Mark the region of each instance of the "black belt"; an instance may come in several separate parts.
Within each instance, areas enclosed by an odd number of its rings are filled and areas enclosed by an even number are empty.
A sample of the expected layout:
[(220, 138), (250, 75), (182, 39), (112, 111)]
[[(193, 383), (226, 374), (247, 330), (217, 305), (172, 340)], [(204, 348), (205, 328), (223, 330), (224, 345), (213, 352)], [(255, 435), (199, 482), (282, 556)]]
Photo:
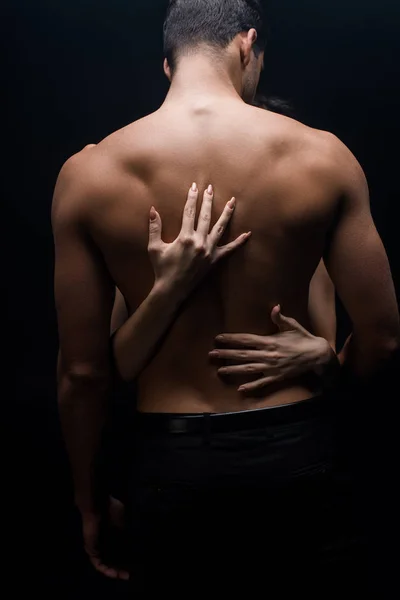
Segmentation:
[(318, 396), (301, 402), (275, 407), (239, 412), (218, 414), (210, 413), (200, 414), (136, 413), (136, 424), (139, 431), (154, 433), (161, 432), (175, 434), (221, 432), (226, 432), (261, 428), (265, 426), (287, 424), (329, 414), (332, 410), (332, 402), (326, 397)]

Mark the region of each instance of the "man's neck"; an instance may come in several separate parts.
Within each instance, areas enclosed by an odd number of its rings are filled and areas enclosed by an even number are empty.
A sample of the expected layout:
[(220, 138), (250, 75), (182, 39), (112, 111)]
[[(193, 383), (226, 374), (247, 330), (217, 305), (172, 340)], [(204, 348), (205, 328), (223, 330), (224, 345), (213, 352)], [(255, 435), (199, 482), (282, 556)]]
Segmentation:
[(170, 89), (165, 100), (165, 104), (169, 104), (169, 102), (180, 102), (194, 98), (209, 99), (218, 99), (230, 97), (233, 99), (240, 97), (241, 91), (241, 82), (237, 76), (230, 72), (228, 67), (223, 63), (216, 62), (213, 65), (211, 57), (200, 54), (190, 56), (181, 58), (177, 69), (172, 80)]

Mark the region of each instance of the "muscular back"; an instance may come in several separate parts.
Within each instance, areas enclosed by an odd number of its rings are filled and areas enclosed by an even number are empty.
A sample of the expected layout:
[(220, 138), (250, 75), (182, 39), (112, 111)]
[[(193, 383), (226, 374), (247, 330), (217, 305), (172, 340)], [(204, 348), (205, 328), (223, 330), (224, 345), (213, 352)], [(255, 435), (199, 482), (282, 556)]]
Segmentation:
[(330, 139), (324, 134), (310, 129), (290, 119), (248, 106), (237, 100), (220, 104), (165, 108), (114, 134), (93, 149), (85, 151), (85, 160), (101, 192), (91, 203), (88, 212), (88, 227), (95, 244), (101, 251), (113, 280), (124, 295), (130, 314), (134, 311), (149, 293), (153, 282), (153, 274), (147, 254), (149, 209), (153, 204), (163, 217), (163, 241), (172, 241), (179, 233), (186, 191), (194, 180), (201, 190), (212, 182), (215, 192), (214, 223), (231, 195), (237, 197), (237, 207), (226, 237), (226, 242), (246, 231), (253, 231), (251, 241), (215, 270), (187, 302), (157, 353), (139, 379), (139, 401), (143, 410), (216, 410), (236, 410), (298, 400), (309, 396), (310, 391), (303, 381), (294, 381), (266, 391), (262, 398), (244, 399), (237, 392), (238, 380), (222, 381), (209, 361), (208, 352), (214, 347), (214, 337), (221, 332), (245, 332), (267, 334), (275, 331), (269, 315), (273, 306), (280, 302), (283, 311), (309, 326), (308, 299), (310, 281), (322, 255), (326, 238), (337, 208), (338, 192), (331, 175)]

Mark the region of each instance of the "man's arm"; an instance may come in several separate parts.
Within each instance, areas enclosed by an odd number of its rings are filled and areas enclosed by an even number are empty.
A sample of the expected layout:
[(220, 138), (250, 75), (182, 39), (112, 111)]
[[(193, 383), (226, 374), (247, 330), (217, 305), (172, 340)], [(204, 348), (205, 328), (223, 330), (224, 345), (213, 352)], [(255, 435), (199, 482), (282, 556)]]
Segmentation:
[(374, 224), (370, 209), (368, 184), (360, 166), (348, 149), (333, 137), (335, 170), (343, 185), (343, 192), (336, 221), (331, 233), (325, 257), (328, 271), (353, 324), (353, 335), (346, 347), (346, 356), (344, 365), (349, 367), (353, 373), (363, 378), (377, 371), (382, 364), (399, 348), (400, 334), (399, 315), (394, 286), (387, 256), (383, 244)]
[(52, 220), (55, 243), (55, 292), (60, 344), (60, 352), (58, 374), (58, 393), (60, 416), (73, 474), (76, 503), (83, 515), (97, 513), (96, 481), (94, 475), (94, 466), (106, 417), (110, 382), (109, 338), (111, 313), (114, 294), (114, 288), (101, 257), (86, 232), (84, 212), (87, 200), (87, 192), (78, 181), (74, 171), (77, 159), (73, 159), (63, 168), (57, 184), (53, 205)]

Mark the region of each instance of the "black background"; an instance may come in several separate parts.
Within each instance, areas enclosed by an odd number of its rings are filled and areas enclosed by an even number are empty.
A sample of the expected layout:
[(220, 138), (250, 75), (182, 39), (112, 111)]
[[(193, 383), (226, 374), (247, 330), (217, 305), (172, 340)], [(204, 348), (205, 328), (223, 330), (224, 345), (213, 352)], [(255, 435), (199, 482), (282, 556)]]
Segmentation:
[[(58, 171), (67, 158), (87, 144), (97, 142), (112, 131), (158, 108), (169, 87), (162, 71), (162, 24), (166, 2), (157, 0), (93, 0), (43, 1), (15, 0), (2, 7), (2, 39), (6, 60), (2, 70), (4, 108), (3, 115), (3, 165), (2, 184), (6, 213), (3, 223), (4, 287), (8, 305), (6, 325), (12, 326), (7, 349), (10, 367), (4, 379), (8, 399), (11, 391), (14, 414), (12, 431), (13, 491), (23, 526), (34, 523), (34, 533), (19, 534), (14, 554), (30, 558), (19, 563), (22, 571), (32, 567), (43, 581), (62, 577), (65, 585), (68, 571), (76, 572), (80, 560), (77, 548), (78, 535), (71, 507), (69, 480), (58, 427), (55, 388), (55, 366), (57, 339), (52, 287), (53, 247), (50, 223), (51, 197)], [(266, 4), (270, 35), (260, 91), (292, 101), (299, 119), (313, 126), (334, 132), (350, 147), (364, 167), (370, 184), (373, 214), (389, 255), (396, 284), (400, 290), (397, 220), (400, 120), (399, 116), (400, 4), (395, 0), (271, 0)]]

